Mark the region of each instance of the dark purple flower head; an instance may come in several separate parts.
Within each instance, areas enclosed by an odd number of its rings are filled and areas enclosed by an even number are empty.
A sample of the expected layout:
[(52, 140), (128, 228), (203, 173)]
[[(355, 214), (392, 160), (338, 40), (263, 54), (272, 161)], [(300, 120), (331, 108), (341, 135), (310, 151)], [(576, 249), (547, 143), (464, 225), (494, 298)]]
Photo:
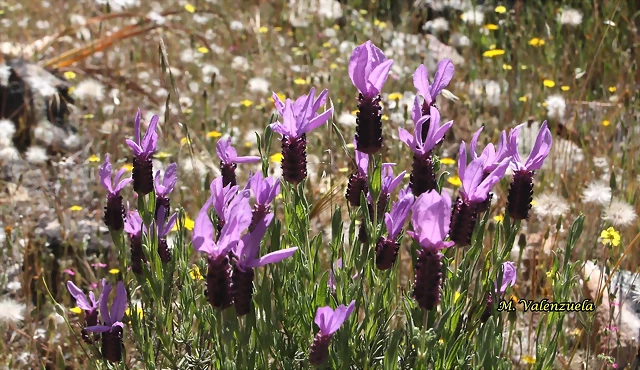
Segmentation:
[(105, 157), (105, 161), (101, 167), (99, 173), (100, 181), (102, 185), (108, 192), (108, 197), (117, 197), (122, 189), (132, 181), (132, 178), (121, 179), (127, 169), (121, 168), (116, 174), (114, 179), (112, 181), (112, 166), (108, 153)]
[(89, 314), (95, 312), (98, 308), (98, 301), (96, 301), (95, 296), (93, 292), (89, 292), (89, 300), (82, 290), (77, 287), (73, 282), (69, 281), (68, 280), (67, 285), (68, 290), (73, 297), (76, 301), (76, 305), (83, 310)]
[(444, 192), (440, 195), (435, 191), (430, 191), (419, 196), (411, 208), (412, 213), (411, 220), (414, 231), (406, 231), (422, 248), (437, 251), (451, 246), (455, 243), (444, 241), (449, 231), (451, 212), (451, 199), (448, 193)]
[(320, 126), (326, 122), (331, 116), (333, 112), (333, 107), (320, 114), (316, 113), (326, 99), (327, 89), (323, 90), (318, 99), (315, 101), (315, 88), (311, 88), (309, 94), (298, 99), (294, 104), (290, 99), (286, 99), (284, 106), (279, 99), (275, 100), (276, 107), (282, 117), (282, 122), (276, 122), (270, 125), (273, 131), (291, 139), (298, 138)]
[[(476, 204), (480, 203), (486, 200), (492, 187), (502, 179), (509, 165), (509, 159), (505, 158), (494, 170), (485, 176), (485, 167), (493, 165), (494, 158), (493, 151), (485, 149), (482, 155), (474, 160), (467, 166), (466, 163), (466, 143), (463, 141), (460, 148), (458, 162), (458, 175), (462, 183), (460, 190), (460, 195), (464, 202)], [(494, 147), (490, 143), (488, 147)]]
[(430, 84), (429, 79), (429, 75), (426, 67), (422, 64), (417, 68), (413, 76), (414, 87), (417, 89), (419, 95), (420, 95), (424, 98), (426, 107), (434, 104), (437, 96), (450, 82), (453, 76), (455, 69), (454, 65), (450, 59), (443, 59), (438, 63), (436, 72), (434, 79), (433, 84)]
[[(411, 135), (408, 131), (403, 128), (399, 128), (399, 139), (405, 143), (414, 153), (417, 157), (424, 157), (442, 140), (446, 133), (451, 127), (454, 121), (450, 121), (441, 126), (440, 125), (440, 113), (436, 107), (431, 106), (429, 109), (430, 114), (419, 117), (416, 121), (414, 135)], [(426, 127), (427, 131), (426, 135), (423, 135), (424, 124), (428, 119), (430, 124)]]
[(383, 52), (369, 40), (363, 44), (356, 47), (351, 56), (348, 69), (349, 75), (354, 85), (366, 99), (372, 99), (379, 94), (388, 77), (391, 68), (393, 64), (393, 60), (387, 59)]
[(274, 218), (274, 213), (269, 213), (258, 223), (253, 231), (245, 234), (235, 248), (234, 253), (237, 259), (236, 266), (243, 271), (249, 269), (260, 267), (272, 263), (277, 263), (293, 255), (298, 248), (297, 247), (289, 248), (270, 253), (259, 258), (260, 243), (264, 236), (268, 227)]
[(156, 149), (158, 138), (156, 130), (159, 118), (156, 114), (151, 119), (151, 120), (143, 139), (141, 141), (141, 132), (140, 128), (141, 124), (140, 122), (141, 118), (140, 110), (138, 110), (134, 122), (134, 140), (127, 139), (126, 142), (132, 150), (135, 157), (141, 161), (149, 159)]
[(161, 180), (161, 175), (160, 171), (156, 171), (155, 180), (154, 180), (156, 196), (159, 197), (167, 197), (173, 190), (177, 182), (177, 163), (171, 163), (167, 168), (164, 173), (164, 175)]
[(334, 310), (329, 306), (321, 307), (317, 309), (317, 311), (314, 322), (318, 325), (321, 334), (325, 336), (332, 336), (342, 325), (351, 314), (355, 308), (355, 299), (348, 306), (340, 305)]
[(507, 288), (511, 286), (515, 285), (516, 281), (517, 273), (515, 265), (513, 262), (507, 261), (502, 264), (501, 269), (502, 278), (501, 283), (500, 289), (498, 290), (497, 279), (495, 283), (495, 290), (499, 291), (500, 295), (504, 294)]
[(279, 193), (280, 191), (280, 182), (272, 177), (264, 177), (262, 172), (258, 171), (258, 172), (249, 178), (248, 186), (254, 194), (256, 199), (256, 203), (263, 206), (270, 205)]
[(395, 240), (400, 233), (410, 211), (414, 201), (414, 197), (408, 189), (406, 190), (401, 190), (397, 201), (392, 204), (390, 213), (385, 213), (385, 222), (387, 229), (389, 239)]
[(508, 150), (513, 159), (512, 162), (512, 167), (514, 171), (535, 171), (541, 168), (542, 164), (550, 152), (552, 144), (552, 135), (549, 129), (546, 120), (542, 125), (538, 133), (536, 140), (529, 156), (523, 164), (518, 151), (518, 135), (520, 128), (525, 124), (521, 124), (512, 129), (509, 135), (509, 139)]
[(221, 205), (225, 209), (215, 211), (225, 216), (225, 223), (221, 230), (219, 239), (215, 242), (214, 235), (214, 227), (209, 217), (209, 209), (215, 203), (214, 196), (210, 197), (200, 211), (195, 221), (193, 232), (193, 247), (198, 252), (204, 252), (215, 258), (226, 255), (233, 249), (240, 240), (240, 236), (249, 226), (251, 222), (251, 208), (249, 202), (250, 194), (250, 190), (243, 190), (233, 197), (228, 205)]
[(99, 310), (103, 323), (104, 324), (88, 327), (85, 329), (90, 332), (101, 333), (111, 331), (117, 328), (123, 328), (124, 324), (121, 322), (125, 313), (127, 305), (127, 294), (123, 281), (118, 282), (116, 286), (116, 294), (110, 307), (108, 303), (110, 294), (112, 289), (112, 284), (103, 279), (102, 283), (103, 289), (98, 300)]

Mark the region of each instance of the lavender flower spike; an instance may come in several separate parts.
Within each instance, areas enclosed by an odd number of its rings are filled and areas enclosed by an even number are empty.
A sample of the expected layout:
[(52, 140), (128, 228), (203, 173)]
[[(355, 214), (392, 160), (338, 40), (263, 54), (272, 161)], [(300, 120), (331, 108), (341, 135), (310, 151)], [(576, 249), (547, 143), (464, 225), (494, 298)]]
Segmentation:
[(158, 218), (156, 222), (158, 242), (158, 253), (162, 262), (166, 264), (171, 261), (171, 252), (168, 245), (166, 237), (175, 225), (177, 218), (177, 212), (167, 219), (165, 209), (161, 208), (159, 212)]
[[(413, 160), (412, 171), (410, 179), (410, 186), (414, 195), (419, 196), (428, 191), (436, 189), (436, 176), (433, 159), (433, 148), (443, 139), (445, 134), (453, 126), (453, 121), (449, 121), (440, 127), (440, 112), (433, 106), (429, 106), (429, 115), (422, 116), (418, 119), (415, 125), (415, 130), (413, 135), (403, 128), (399, 128), (399, 139), (405, 143), (413, 152)], [(428, 126), (423, 126), (428, 120), (431, 122)]]
[(223, 177), (218, 177), (210, 184), (210, 188), (212, 195), (212, 205), (217, 217), (217, 223), (216, 227), (217, 233), (217, 238), (219, 238), (221, 230), (225, 223), (225, 211), (226, 207), (236, 194), (239, 186), (231, 186), (231, 184), (223, 186)]
[[(95, 296), (93, 292), (89, 292), (89, 300), (87, 297), (73, 282), (69, 281), (67, 283), (67, 289), (76, 301), (77, 306), (84, 311), (85, 316), (85, 327), (94, 326), (98, 324), (98, 301), (96, 301)], [(86, 329), (83, 327), (81, 334), (84, 341), (89, 344), (93, 343), (94, 339), (90, 337)]]
[(147, 262), (146, 256), (144, 254), (142, 243), (142, 236), (143, 228), (145, 228), (143, 221), (137, 210), (130, 211), (127, 212), (124, 228), (125, 232), (129, 235), (131, 258), (131, 268), (135, 275), (141, 275), (143, 272), (142, 264)]
[[(382, 163), (382, 180), (380, 192), (377, 207), (377, 213), (380, 217), (385, 213), (391, 194), (395, 189), (401, 183), (404, 178), (406, 171), (403, 171), (398, 175), (394, 177), (393, 168), (396, 164), (394, 163)], [(370, 202), (374, 202), (372, 201), (370, 193), (368, 197)]]
[(264, 218), (271, 210), (271, 204), (280, 192), (280, 182), (274, 178), (270, 177), (265, 178), (259, 170), (257, 173), (250, 177), (248, 184), (249, 187), (254, 194), (256, 199), (256, 203), (252, 212), (252, 221), (248, 231), (252, 232), (255, 228), (258, 222)]
[(108, 153), (105, 157), (105, 162), (100, 168), (99, 173), (100, 181), (103, 187), (108, 191), (107, 198), (107, 203), (105, 209), (104, 220), (107, 227), (112, 231), (118, 232), (124, 228), (124, 211), (123, 199), (119, 192), (133, 180), (131, 178), (121, 179), (127, 169), (120, 169), (116, 174), (114, 179), (112, 181), (112, 167)]
[(237, 163), (253, 163), (261, 160), (260, 156), (238, 156), (236, 149), (231, 146), (231, 138), (227, 137), (219, 140), (216, 146), (216, 152), (221, 161), (220, 164), (223, 180), (223, 186), (230, 184), (233, 186), (237, 184), (235, 171), (237, 167)]
[(162, 178), (160, 178), (160, 171), (157, 171), (154, 181), (156, 198), (156, 206), (154, 219), (157, 219), (160, 207), (164, 208), (166, 213), (170, 213), (170, 200), (168, 196), (173, 190), (177, 182), (177, 163), (171, 163), (166, 169)]
[[(483, 174), (483, 180), (506, 159), (512, 157), (508, 149), (506, 131), (503, 130), (498, 145), (498, 149), (494, 148), (493, 143), (486, 146), (481, 155), (486, 156)], [(481, 127), (473, 136), (470, 144), (470, 148), (472, 159), (477, 159), (478, 157), (476, 149), (479, 136), (484, 127)], [(489, 209), (493, 195), (493, 193), (489, 193), (488, 197), (485, 201), (478, 205), (478, 214), (482, 213)]]
[(516, 268), (514, 262), (506, 261), (501, 266), (501, 285), (502, 286), (498, 287), (498, 280), (495, 281), (494, 286), (494, 292), (492, 292), (488, 295), (487, 302), (485, 309), (481, 317), (481, 322), (486, 322), (491, 315), (493, 310), (494, 295), (496, 291), (500, 297), (503, 295), (508, 287), (515, 285), (517, 274)]
[(393, 60), (387, 59), (383, 52), (369, 41), (355, 48), (350, 59), (348, 71), (353, 84), (359, 90), (356, 135), (358, 143), (357, 150), (367, 154), (374, 154), (382, 148), (382, 131), (380, 97), (380, 92), (389, 75)]
[(438, 63), (436, 72), (433, 83), (434, 84), (430, 84), (429, 79), (429, 75), (426, 67), (422, 64), (417, 68), (413, 76), (414, 86), (420, 95), (425, 99), (422, 108), (422, 115), (429, 115), (429, 107), (435, 106), (436, 97), (450, 82), (453, 77), (455, 67), (450, 59), (443, 59)]
[[(462, 246), (470, 245), (473, 231), (477, 217), (480, 205), (488, 198), (490, 189), (503, 177), (509, 164), (509, 159), (505, 159), (489, 174), (485, 176), (485, 169), (487, 165), (492, 165), (487, 161), (494, 159), (489, 156), (490, 150), (485, 150), (481, 156), (475, 159), (467, 166), (466, 163), (466, 145), (464, 141), (461, 144), (458, 161), (458, 174), (463, 186), (459, 189), (460, 195), (456, 201), (452, 215), (451, 222), (451, 232), (450, 237), (457, 245)], [(487, 146), (493, 147), (493, 143)]]
[(208, 257), (208, 269), (206, 278), (208, 302), (214, 307), (224, 310), (233, 304), (233, 294), (231, 276), (231, 267), (229, 257), (229, 253), (237, 244), (240, 240), (240, 235), (247, 229), (251, 222), (251, 208), (249, 204), (250, 191), (246, 189), (235, 195), (222, 214), (226, 217), (224, 225), (220, 232), (218, 240), (214, 240), (214, 227), (209, 217), (209, 209), (214, 203), (214, 197), (209, 198), (200, 211), (195, 221), (192, 243), (195, 251), (207, 253)]
[(385, 222), (387, 229), (387, 237), (381, 236), (376, 245), (376, 265), (379, 270), (386, 270), (391, 268), (396, 261), (400, 245), (397, 239), (404, 224), (414, 201), (414, 196), (408, 188), (399, 192), (398, 201), (392, 204), (391, 212), (385, 214)]
[[(325, 123), (331, 116), (333, 112), (333, 107), (319, 115), (316, 111), (319, 107), (319, 101), (315, 99), (315, 89), (311, 88), (310, 93), (305, 97), (298, 99), (295, 104), (289, 99), (285, 100), (284, 107), (281, 107), (282, 101), (276, 100), (276, 106), (281, 113), (282, 117), (282, 122), (276, 122), (271, 125), (272, 130), (282, 135), (282, 152), (283, 158), (282, 162), (283, 178), (292, 184), (296, 185), (306, 178), (307, 174), (306, 141), (306, 134)], [(320, 95), (326, 95), (326, 89)]]
[(116, 286), (116, 294), (109, 311), (108, 306), (109, 295), (112, 289), (111, 284), (106, 282), (106, 278), (102, 280), (103, 288), (99, 298), (99, 309), (103, 324), (87, 327), (86, 331), (97, 333), (102, 333), (102, 346), (101, 350), (103, 358), (113, 362), (120, 362), (122, 358), (123, 343), (122, 338), (124, 324), (120, 321), (123, 319), (127, 305), (127, 294), (123, 281), (118, 282)]
[[(348, 182), (346, 194), (345, 196), (347, 200), (352, 207), (359, 207), (361, 203), (361, 194), (363, 193), (367, 194), (368, 192), (367, 178), (369, 159), (368, 155), (355, 149), (355, 160), (357, 168), (356, 172), (350, 175)], [(357, 147), (357, 140), (354, 139), (354, 147)]]
[(449, 221), (451, 213), (451, 197), (445, 192), (441, 195), (434, 191), (430, 191), (421, 195), (413, 205), (411, 219), (414, 231), (406, 231), (421, 247), (415, 269), (415, 279), (413, 296), (420, 307), (426, 310), (431, 310), (436, 307), (440, 300), (440, 287), (442, 276), (442, 249), (452, 246), (454, 242), (445, 242), (444, 240), (449, 230)]
[(538, 133), (535, 143), (527, 160), (523, 164), (518, 151), (518, 133), (523, 124), (519, 125), (512, 129), (509, 135), (509, 151), (513, 158), (512, 165), (514, 172), (513, 178), (507, 198), (509, 215), (515, 220), (522, 220), (528, 218), (533, 195), (533, 177), (536, 170), (540, 169), (544, 161), (550, 152), (552, 144), (552, 136), (546, 120), (542, 125)]
[(293, 255), (298, 248), (297, 247), (289, 248), (277, 251), (258, 257), (261, 240), (263, 239), (267, 229), (274, 217), (274, 213), (270, 213), (260, 220), (253, 231), (245, 234), (235, 248), (234, 253), (236, 260), (232, 276), (234, 296), (234, 301), (236, 309), (236, 313), (238, 317), (244, 316), (250, 312), (253, 292), (254, 268), (260, 267), (272, 263), (277, 263)]
[(158, 135), (156, 131), (159, 118), (156, 114), (152, 118), (143, 139), (141, 141), (140, 126), (141, 117), (140, 110), (138, 110), (134, 122), (134, 140), (127, 139), (126, 142), (132, 150), (134, 155), (133, 164), (133, 173), (134, 191), (143, 196), (150, 193), (154, 190), (153, 173), (153, 167), (151, 157), (156, 149), (158, 139)]
[(331, 339), (333, 335), (342, 325), (351, 314), (355, 307), (355, 299), (347, 306), (341, 305), (336, 308), (335, 311), (329, 306), (318, 308), (314, 321), (320, 330), (315, 337), (311, 347), (309, 359), (310, 363), (315, 366), (322, 365), (326, 360), (328, 356), (328, 350)]

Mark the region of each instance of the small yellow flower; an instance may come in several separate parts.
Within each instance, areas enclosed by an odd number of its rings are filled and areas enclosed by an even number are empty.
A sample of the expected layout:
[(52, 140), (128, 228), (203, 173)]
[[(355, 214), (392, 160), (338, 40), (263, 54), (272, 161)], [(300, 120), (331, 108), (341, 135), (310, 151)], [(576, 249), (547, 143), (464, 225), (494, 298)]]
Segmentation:
[(82, 117), (85, 119), (90, 119), (94, 118), (94, 114), (88, 113), (90, 114), (86, 114)]
[(279, 193), (275, 198), (276, 200), (283, 199), (283, 197), (282, 193)]
[(511, 70), (514, 68), (511, 65), (507, 64), (503, 64), (503, 69), (506, 70)]
[(330, 65), (330, 69), (334, 69), (332, 70), (338, 69), (338, 65), (335, 63), (331, 63)]
[(444, 344), (444, 340), (442, 339), (443, 338), (439, 339), (438, 343), (440, 344)]
[(340, 167), (338, 171), (341, 173), (347, 173), (349, 170), (349, 168), (345, 167), (341, 168)]
[(308, 83), (306, 79), (300, 78), (298, 78), (294, 80), (294, 84), (299, 85), (306, 85)]
[(340, 26), (337, 24), (336, 23), (333, 27), (334, 30), (340, 30)]
[(240, 102), (242, 106), (248, 107), (252, 105), (254, 103), (250, 100), (246, 100), (246, 99)]
[(610, 244), (617, 247), (621, 244), (620, 243), (621, 238), (619, 232), (614, 229), (613, 227), (609, 227), (608, 229), (602, 231), (600, 235), (600, 236), (602, 240), (603, 244)]
[(520, 66), (521, 70), (525, 70), (528, 69), (528, 66), (524, 65), (522, 65)]
[(495, 8), (495, 12), (501, 14), (503, 14), (507, 12), (507, 10), (505, 6), (500, 5)]
[(72, 71), (67, 71), (63, 73), (65, 79), (70, 80), (75, 79), (76, 77), (76, 73)]
[(411, 174), (412, 173), (406, 172), (403, 178), (410, 178)]
[(462, 184), (460, 179), (459, 176), (456, 175), (448, 178), (447, 177), (447, 182), (452, 185), (458, 187)]
[[(276, 93), (277, 97), (282, 101), (284, 102), (286, 99), (286, 95), (283, 93)], [(272, 96), (271, 98), (269, 98), (273, 101), (271, 102), (275, 102)]]
[(447, 157), (445, 157), (440, 159), (440, 163), (444, 165), (452, 165), (456, 164), (456, 161), (454, 159)]
[(325, 48), (329, 48), (331, 47), (331, 43), (327, 42), (326, 42), (321, 45)]
[(491, 50), (488, 50), (483, 53), (483, 56), (489, 58), (498, 56), (506, 54), (505, 53), (505, 51), (501, 49), (495, 49)]
[(277, 32), (278, 32), (282, 31), (282, 27), (276, 26), (278, 27), (274, 27), (274, 31)]
[(100, 158), (98, 156), (94, 155), (93, 155), (89, 157), (88, 160), (91, 163), (96, 163), (100, 161)]
[(530, 45), (536, 47), (540, 47), (544, 45), (545, 45), (545, 40), (543, 39), (533, 37), (528, 43)]
[(184, 7), (186, 11), (190, 13), (194, 13), (196, 10), (196, 8), (191, 4), (187, 3)]
[(571, 334), (575, 336), (580, 336), (582, 334), (582, 330), (578, 328), (576, 328), (570, 332), (572, 333)]
[(253, 144), (251, 143), (252, 142), (246, 141), (244, 145), (245, 145), (246, 148), (248, 148), (252, 147)]
[(191, 140), (185, 137), (183, 138), (182, 138), (180, 142), (182, 146), (183, 145), (189, 145), (191, 144)]
[(124, 164), (121, 168), (127, 171), (132, 171), (133, 167), (133, 165), (129, 164)]
[(330, 48), (329, 51), (331, 54), (335, 54), (337, 52), (337, 48)]
[(562, 91), (568, 91), (570, 90), (570, 86), (564, 85), (563, 85), (560, 87)]
[(74, 205), (69, 208), (69, 211), (81, 211), (83, 208), (82, 207), (78, 205)]
[(388, 100), (398, 100), (402, 98), (403, 96), (403, 94), (398, 92), (393, 92), (388, 95)]
[(268, 32), (268, 28), (264, 26), (263, 26), (259, 28), (259, 33), (264, 34)]
[(499, 28), (499, 26), (495, 24), (488, 24), (483, 26), (485, 29), (493, 31), (494, 30), (498, 30)]
[(287, 33), (288, 36), (293, 36), (294, 34), (295, 33), (291, 30), (287, 31)]
[(381, 117), (382, 120), (384, 121), (388, 121), (389, 119), (390, 118), (386, 115), (384, 113)]
[(207, 47), (203, 46), (199, 47), (198, 47), (197, 51), (201, 53), (202, 54), (206, 54), (210, 51), (209, 50)]
[(493, 50), (496, 49), (496, 44), (492, 44), (489, 46), (489, 50)]
[(614, 86), (612, 86), (608, 88), (609, 92), (614, 93), (616, 92), (617, 88)]
[(114, 269), (111, 269), (108, 271), (109, 273), (114, 275), (119, 273), (120, 271), (120, 270), (116, 268), (112, 268)]
[(555, 82), (553, 80), (545, 79), (543, 82), (543, 84), (545, 87), (552, 88), (555, 86)]
[(454, 294), (454, 302), (458, 302), (457, 301), (460, 297), (461, 296), (460, 292), (456, 291)]
[(72, 86), (68, 88), (68, 93), (71, 94), (72, 94), (75, 89), (75, 88), (76, 87)]
[(217, 131), (211, 131), (206, 134), (207, 138), (217, 138), (222, 136), (222, 133), (221, 133)]
[(193, 265), (193, 266), (189, 271), (189, 275), (192, 280), (203, 280), (204, 278), (200, 271), (199, 267), (197, 265)]
[(171, 153), (166, 152), (162, 151), (157, 153), (152, 156), (157, 159), (165, 159), (171, 157)]
[(359, 13), (363, 15), (365, 15), (369, 12), (367, 10), (363, 9), (362, 9), (358, 11), (360, 12)]
[(270, 156), (270, 161), (273, 163), (281, 163), (283, 158), (283, 157), (282, 153), (276, 153)]
[(602, 125), (605, 127), (609, 126), (611, 123), (610, 121), (605, 119), (605, 120), (602, 121)]
[(522, 96), (517, 99), (522, 102), (526, 102), (527, 100), (527, 96)]
[[(195, 223), (188, 215), (185, 215), (184, 226), (185, 229), (190, 231), (193, 230)], [(173, 232), (178, 230), (178, 223), (177, 221), (174, 225), (174, 226), (171, 231)]]
[(536, 361), (535, 357), (530, 356), (526, 355), (522, 357), (522, 361), (526, 364), (535, 364), (536, 362)]
[(493, 217), (493, 220), (496, 222), (502, 222), (504, 219), (504, 215), (497, 215)]
[(542, 102), (541, 104), (544, 108), (545, 107), (548, 105), (546, 102)]
[(387, 26), (386, 22), (379, 22), (377, 26), (381, 29), (387, 28), (385, 27)]
[[(144, 317), (144, 313), (142, 308), (140, 305), (136, 305), (136, 311), (139, 319), (143, 318)], [(131, 309), (128, 307), (125, 312), (126, 316), (131, 316)]]
[(346, 147), (350, 149), (354, 149), (355, 147), (353, 143), (349, 143), (345, 145), (347, 146)]
[(78, 314), (80, 314), (84, 311), (77, 306), (72, 308), (69, 310), (73, 313)]
[(537, 202), (534, 200), (532, 200), (531, 203), (532, 207), (534, 204), (535, 206)]

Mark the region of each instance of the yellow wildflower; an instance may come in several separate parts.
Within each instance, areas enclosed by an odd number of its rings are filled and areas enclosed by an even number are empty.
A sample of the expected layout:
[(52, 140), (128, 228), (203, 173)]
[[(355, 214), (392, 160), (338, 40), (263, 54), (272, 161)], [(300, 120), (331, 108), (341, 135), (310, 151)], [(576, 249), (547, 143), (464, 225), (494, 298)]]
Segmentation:
[(165, 159), (171, 157), (171, 153), (166, 152), (162, 151), (153, 155), (154, 158), (159, 159)]
[(283, 157), (282, 153), (276, 153), (270, 156), (270, 161), (273, 163), (281, 163), (283, 158)]
[(68, 80), (75, 79), (76, 77), (76, 73), (72, 71), (68, 71), (64, 72), (64, 78)]
[[(136, 308), (136, 312), (139, 319), (140, 319), (145, 316), (142, 308), (139, 304), (134, 308)], [(129, 308), (127, 308), (125, 312), (126, 316), (131, 316), (131, 309)]]
[(306, 85), (308, 83), (306, 79), (300, 78), (298, 78), (294, 80), (294, 84), (299, 85)]
[(83, 208), (82, 207), (78, 205), (74, 205), (69, 208), (69, 211), (81, 211)]
[(457, 301), (460, 297), (461, 296), (460, 292), (456, 291), (454, 294), (454, 302), (458, 302)]
[[(185, 229), (190, 231), (193, 230), (195, 223), (188, 215), (185, 215), (184, 226)], [(177, 221), (174, 225), (174, 226), (171, 231), (173, 232), (178, 230), (178, 223)]]
[(88, 160), (91, 163), (96, 163), (100, 161), (100, 158), (98, 156), (94, 155), (93, 155), (89, 157)]
[(505, 53), (505, 51), (501, 49), (495, 49), (491, 50), (488, 50), (483, 53), (483, 56), (489, 58), (498, 56), (506, 54)]
[(605, 120), (602, 121), (602, 125), (605, 127), (609, 126), (611, 123), (610, 121), (605, 119)]
[(119, 273), (120, 271), (120, 270), (116, 268), (112, 268), (114, 269), (111, 269), (108, 271), (109, 273), (114, 275)]
[(333, 27), (333, 29), (338, 30), (340, 30), (340, 26), (337, 24), (336, 23)]
[(360, 9), (359, 12), (360, 14), (365, 15), (369, 12), (368, 11), (364, 9)]
[(506, 70), (511, 70), (514, 68), (511, 65), (507, 64), (503, 64), (503, 69)]
[(259, 28), (259, 33), (264, 34), (268, 32), (268, 28), (264, 26), (263, 26)]
[(191, 4), (187, 3), (184, 7), (186, 11), (190, 13), (194, 13), (196, 10), (196, 8)]
[(534, 37), (527, 43), (530, 45), (536, 47), (540, 47), (546, 44), (544, 39), (542, 39)]
[(222, 136), (222, 134), (220, 132), (216, 131), (211, 131), (206, 134), (207, 138), (217, 138)]
[(246, 99), (240, 102), (242, 106), (248, 107), (252, 105), (254, 103), (250, 100), (246, 100)]
[(495, 8), (495, 12), (501, 14), (503, 14), (507, 12), (507, 10), (505, 6), (500, 5)]
[(452, 185), (458, 187), (462, 184), (460, 179), (459, 176), (456, 175), (448, 178), (447, 177), (447, 182)]
[(555, 86), (555, 82), (552, 80), (546, 79), (543, 81), (543, 85), (546, 87), (547, 87), (551, 88)]
[(190, 276), (192, 280), (203, 280), (204, 278), (200, 271), (199, 267), (197, 265), (193, 265), (193, 266), (189, 271), (189, 276)]
[(330, 63), (330, 69), (334, 69), (333, 70), (338, 68), (338, 65), (336, 63), (332, 63), (331, 65)]
[(349, 171), (349, 168), (345, 167), (341, 168), (340, 167), (338, 171), (341, 173), (345, 173)]
[(85, 119), (90, 119), (94, 118), (94, 114), (88, 113), (90, 114), (86, 114), (82, 117)]
[(497, 215), (493, 217), (493, 220), (497, 222), (502, 222), (504, 219), (504, 215)]
[(570, 89), (570, 87), (566, 85), (563, 85), (560, 87), (562, 91), (569, 91)]
[(189, 145), (191, 144), (191, 140), (185, 137), (183, 138), (182, 138), (180, 142), (182, 146), (183, 145)]
[(615, 93), (617, 89), (615, 86), (612, 86), (607, 89), (612, 93)]
[(398, 100), (402, 98), (403, 96), (403, 94), (398, 92), (394, 92), (388, 95), (388, 100)]
[(609, 227), (608, 229), (602, 231), (600, 235), (600, 236), (604, 245), (610, 244), (616, 247), (620, 245), (621, 238), (619, 232), (614, 229), (613, 227)]
[(536, 361), (535, 357), (530, 356), (526, 355), (522, 357), (522, 361), (526, 364), (535, 364), (536, 362)]
[(483, 26), (485, 29), (493, 31), (494, 30), (498, 30), (499, 28), (499, 26), (495, 24), (488, 24)]
[(345, 145), (347, 146), (346, 147), (350, 149), (353, 149), (355, 147), (353, 143), (349, 143)]
[(526, 102), (527, 100), (527, 96), (522, 96), (517, 99), (522, 102)]
[(209, 50), (207, 47), (203, 46), (199, 47), (198, 47), (197, 51), (201, 53), (202, 54), (206, 54), (210, 51)]
[(326, 42), (321, 45), (325, 48), (329, 48), (331, 47), (331, 43), (327, 42)]
[(282, 27), (276, 26), (278, 27), (274, 27), (274, 31), (278, 32), (282, 31)]
[(454, 159), (447, 157), (445, 157), (440, 159), (440, 163), (444, 165), (452, 165), (456, 164), (456, 161)]
[(71, 308), (70, 310), (72, 313), (79, 314), (83, 313), (83, 310), (76, 306), (76, 307)]
[(133, 165), (129, 164), (124, 164), (121, 168), (126, 170), (127, 171), (132, 171), (133, 167)]
[(253, 144), (251, 142), (247, 141), (245, 143), (245, 147), (249, 148), (252, 147)]

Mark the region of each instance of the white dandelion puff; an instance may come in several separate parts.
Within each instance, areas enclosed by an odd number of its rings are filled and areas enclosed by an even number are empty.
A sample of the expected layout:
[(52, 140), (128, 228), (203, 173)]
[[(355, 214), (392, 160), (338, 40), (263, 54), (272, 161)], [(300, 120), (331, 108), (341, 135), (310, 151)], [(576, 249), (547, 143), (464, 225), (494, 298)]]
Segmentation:
[(461, 18), (465, 23), (478, 26), (482, 25), (484, 22), (484, 17), (485, 19), (484, 13), (478, 10), (468, 10), (461, 15)]
[(49, 145), (53, 142), (54, 136), (53, 128), (51, 123), (47, 120), (43, 120), (39, 122), (34, 130), (34, 138), (38, 141), (45, 145)]
[(26, 307), (24, 304), (18, 302), (13, 299), (9, 298), (4, 298), (0, 300), (0, 323), (18, 323), (24, 320), (24, 314)]
[(547, 218), (556, 219), (561, 216), (565, 215), (569, 210), (569, 206), (567, 202), (561, 197), (555, 194), (551, 193), (545, 193), (534, 197), (534, 204), (532, 208), (535, 215), (541, 218)]
[(5, 163), (9, 163), (20, 160), (19, 152), (18, 151), (13, 145), (9, 145), (2, 148), (0, 148), (0, 162)]
[(632, 205), (623, 200), (617, 198), (612, 200), (612, 201), (605, 211), (602, 217), (605, 221), (611, 222), (612, 225), (616, 227), (622, 227), (631, 225), (637, 218), (637, 215)]
[(583, 18), (583, 14), (578, 10), (570, 8), (565, 8), (562, 12), (558, 14), (558, 21), (563, 25), (575, 26), (579, 26), (582, 22)]
[(566, 110), (566, 102), (563, 96), (559, 94), (554, 94), (547, 97), (545, 101), (547, 110), (548, 117), (552, 119), (560, 119), (564, 118)]
[(265, 94), (269, 93), (269, 89), (270, 83), (266, 79), (259, 77), (253, 77), (255, 78), (251, 78), (248, 82), (248, 86), (249, 90), (253, 93)]
[(357, 124), (357, 117), (349, 112), (345, 111), (340, 114), (340, 115), (337, 120), (339, 124), (349, 127), (355, 127)]
[(426, 22), (422, 27), (424, 31), (436, 33), (436, 34), (445, 31), (449, 30), (449, 24), (447, 20), (441, 17), (434, 19)]
[(6, 138), (11, 139), (16, 131), (16, 129), (15, 125), (11, 120), (5, 119), (0, 119), (0, 138)]
[(592, 182), (583, 190), (582, 197), (583, 202), (590, 204), (595, 204), (603, 206), (608, 204), (611, 200), (611, 188), (605, 182), (601, 181)]
[(25, 79), (28, 84), (35, 93), (42, 97), (46, 98), (51, 97), (57, 94), (57, 90), (50, 82), (50, 80), (42, 78), (41, 76), (33, 75)]
[(103, 84), (96, 80), (92, 79), (85, 79), (77, 85), (73, 92), (74, 96), (81, 100), (89, 99), (97, 101), (102, 101), (105, 96), (105, 88)]
[(27, 149), (25, 155), (27, 161), (31, 164), (35, 165), (39, 165), (44, 164), (48, 160), (48, 156), (46, 152), (46, 149), (38, 146), (32, 146)]
[(8, 86), (9, 79), (11, 75), (11, 67), (5, 64), (1, 64), (3, 65), (0, 65), (0, 86)]
[(231, 30), (236, 31), (240, 31), (244, 29), (244, 26), (242, 22), (237, 20), (234, 20), (230, 22), (229, 26)]
[(235, 56), (232, 61), (231, 65), (232, 69), (238, 70), (241, 71), (247, 71), (249, 68), (249, 64), (248, 60), (244, 57), (240, 56)]

